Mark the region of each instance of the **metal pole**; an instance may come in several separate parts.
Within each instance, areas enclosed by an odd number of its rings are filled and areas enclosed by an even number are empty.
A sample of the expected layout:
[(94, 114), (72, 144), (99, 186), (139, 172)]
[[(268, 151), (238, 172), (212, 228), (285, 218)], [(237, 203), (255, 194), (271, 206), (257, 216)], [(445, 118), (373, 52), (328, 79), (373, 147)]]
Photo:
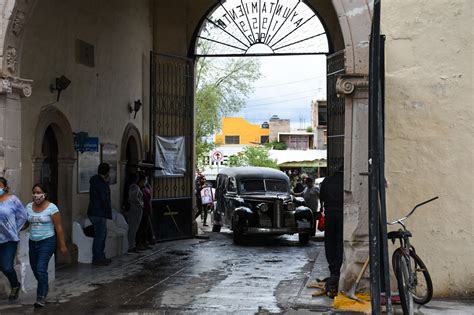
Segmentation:
[(378, 124), (379, 122), (379, 87), (380, 71), (379, 67), (380, 49), (379, 37), (380, 35), (380, 0), (374, 0), (374, 9), (370, 48), (369, 83), (369, 180), (369, 243), (370, 265), (371, 301), (373, 314), (381, 314), (381, 308), (380, 291), (381, 293), (380, 278), (380, 233), (379, 198), (378, 192), (380, 163), (379, 132)]

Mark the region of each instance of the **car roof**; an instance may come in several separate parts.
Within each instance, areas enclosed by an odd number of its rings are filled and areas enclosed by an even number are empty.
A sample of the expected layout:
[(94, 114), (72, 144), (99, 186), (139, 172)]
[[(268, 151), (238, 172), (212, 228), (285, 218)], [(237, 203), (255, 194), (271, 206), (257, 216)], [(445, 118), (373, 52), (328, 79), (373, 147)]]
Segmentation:
[(261, 179), (267, 178), (284, 180), (285, 181), (289, 181), (289, 177), (281, 171), (276, 169), (263, 167), (230, 167), (220, 171), (219, 174), (223, 174), (238, 179), (253, 178), (251, 179), (259, 178), (263, 178)]

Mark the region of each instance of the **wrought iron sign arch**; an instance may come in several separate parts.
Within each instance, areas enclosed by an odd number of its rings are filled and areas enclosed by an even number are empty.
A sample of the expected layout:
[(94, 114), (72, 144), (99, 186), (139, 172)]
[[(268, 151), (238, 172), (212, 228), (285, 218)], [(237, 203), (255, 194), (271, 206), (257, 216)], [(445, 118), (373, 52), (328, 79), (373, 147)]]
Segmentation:
[(221, 0), (204, 19), (197, 35), (195, 46), (194, 56), (198, 57), (207, 56), (224, 56), (228, 57), (243, 56), (286, 55), (327, 55), (330, 51), (328, 37), (324, 26), (317, 13), (303, 0)]

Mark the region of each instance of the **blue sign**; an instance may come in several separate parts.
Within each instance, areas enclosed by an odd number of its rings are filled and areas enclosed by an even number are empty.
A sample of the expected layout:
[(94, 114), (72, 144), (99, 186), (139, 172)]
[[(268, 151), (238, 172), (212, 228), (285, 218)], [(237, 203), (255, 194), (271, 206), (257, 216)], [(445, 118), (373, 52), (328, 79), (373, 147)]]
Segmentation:
[(97, 137), (89, 137), (85, 138), (82, 150), (81, 145), (78, 140), (75, 136), (74, 141), (75, 150), (79, 152), (83, 151), (84, 152), (99, 152), (99, 138)]

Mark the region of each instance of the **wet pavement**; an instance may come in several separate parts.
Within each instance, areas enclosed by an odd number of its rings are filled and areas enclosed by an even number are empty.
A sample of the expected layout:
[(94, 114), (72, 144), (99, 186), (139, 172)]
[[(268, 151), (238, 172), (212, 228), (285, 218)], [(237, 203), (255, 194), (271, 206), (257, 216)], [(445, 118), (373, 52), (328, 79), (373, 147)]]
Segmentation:
[[(165, 314), (183, 313), (192, 314), (220, 314), (231, 313), (235, 314), (276, 313), (297, 309), (299, 305), (306, 305), (305, 299), (300, 299), (317, 259), (324, 251), (322, 242), (312, 242), (307, 246), (299, 245), (297, 236), (285, 236), (276, 238), (250, 239), (247, 246), (235, 246), (232, 241), (232, 233), (210, 233), (201, 238), (157, 244), (154, 248), (139, 255), (125, 255), (117, 259), (108, 267), (98, 267), (81, 264), (57, 271), (57, 280), (49, 295), (47, 307), (39, 311), (32, 308), (34, 300), (34, 291), (23, 295), (19, 303), (12, 305), (0, 301), (0, 314), (16, 313), (81, 314), (107, 313), (112, 314), (157, 312)], [(320, 311), (331, 309), (329, 298), (326, 305), (316, 309)]]
[[(80, 264), (57, 270), (55, 283), (51, 288), (46, 308), (37, 310), (32, 307), (35, 297), (34, 292), (23, 293), (18, 303), (10, 304), (5, 300), (0, 300), (0, 314), (199, 314), (336, 314), (331, 308), (332, 300), (326, 297), (311, 297), (315, 290), (307, 288), (307, 284), (326, 277), (328, 273), (322, 242), (313, 241), (307, 246), (299, 245), (297, 235), (274, 238), (255, 238), (250, 240), (246, 246), (235, 246), (232, 241), (232, 235), (228, 230), (221, 233), (212, 233), (200, 231), (199, 238), (156, 244), (153, 249), (133, 255), (125, 255), (115, 258), (110, 266), (102, 267)], [(444, 301), (434, 300), (427, 305), (416, 307), (415, 314), (474, 314), (473, 301)], [(402, 314), (400, 309), (395, 314)]]

